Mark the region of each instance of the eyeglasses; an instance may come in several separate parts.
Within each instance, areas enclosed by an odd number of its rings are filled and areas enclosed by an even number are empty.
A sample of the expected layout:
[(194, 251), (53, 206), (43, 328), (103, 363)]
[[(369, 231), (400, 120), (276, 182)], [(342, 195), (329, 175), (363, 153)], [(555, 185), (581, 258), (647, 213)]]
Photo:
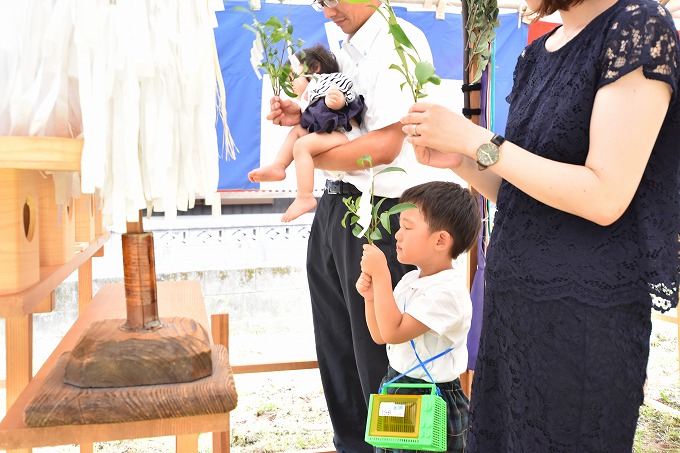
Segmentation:
[(311, 6), (317, 11), (322, 12), (324, 8), (333, 8), (337, 6), (339, 1), (340, 0), (316, 0), (312, 2)]

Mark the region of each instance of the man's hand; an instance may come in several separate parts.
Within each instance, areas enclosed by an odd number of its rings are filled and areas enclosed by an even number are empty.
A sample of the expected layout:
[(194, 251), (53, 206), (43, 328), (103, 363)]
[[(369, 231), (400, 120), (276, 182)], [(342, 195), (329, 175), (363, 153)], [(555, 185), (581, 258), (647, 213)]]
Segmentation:
[(344, 94), (335, 86), (332, 86), (329, 90), (325, 96), (325, 103), (330, 109), (335, 110), (339, 110), (345, 106), (346, 98)]
[(298, 104), (290, 100), (284, 100), (277, 96), (274, 96), (270, 101), (270, 113), (265, 117), (276, 125), (287, 126), (294, 126), (300, 124), (301, 113), (301, 109)]
[(373, 291), (372, 280), (371, 276), (363, 272), (362, 272), (357, 281), (355, 286), (358, 292), (365, 300), (370, 301), (374, 299)]

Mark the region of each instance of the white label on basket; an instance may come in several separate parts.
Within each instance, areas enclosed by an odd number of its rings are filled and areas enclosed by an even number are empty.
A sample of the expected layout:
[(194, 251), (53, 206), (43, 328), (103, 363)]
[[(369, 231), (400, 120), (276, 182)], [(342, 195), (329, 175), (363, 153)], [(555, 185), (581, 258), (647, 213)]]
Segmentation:
[(399, 404), (392, 402), (381, 402), (379, 408), (379, 416), (388, 417), (399, 417), (403, 418), (405, 414), (405, 404)]

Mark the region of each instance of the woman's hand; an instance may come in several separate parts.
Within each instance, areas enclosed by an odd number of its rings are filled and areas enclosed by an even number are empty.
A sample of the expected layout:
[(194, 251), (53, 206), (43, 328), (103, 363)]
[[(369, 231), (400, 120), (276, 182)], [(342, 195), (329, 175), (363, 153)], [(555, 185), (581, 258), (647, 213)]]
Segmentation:
[[(450, 168), (459, 166), (462, 161), (462, 156), (454, 159), (450, 162), (445, 162), (442, 156), (436, 156), (432, 153), (458, 153), (476, 159), (476, 149), (482, 144), (489, 141), (493, 134), (462, 116), (438, 104), (420, 102), (415, 104), (409, 109), (409, 113), (400, 120), (403, 125), (402, 131), (409, 136), (405, 139), (416, 148), (421, 148), (419, 161), (424, 164), (427, 160), (431, 161), (427, 165), (443, 168)], [(429, 152), (423, 149), (429, 148)]]
[(414, 150), (417, 161), (422, 164), (432, 167), (446, 169), (454, 169), (459, 167), (463, 163), (465, 156), (458, 153), (445, 153), (428, 147), (418, 146), (414, 146)]
[(301, 109), (299, 105), (291, 100), (283, 99), (277, 96), (273, 96), (270, 101), (270, 113), (265, 117), (276, 125), (287, 126), (294, 126), (300, 124), (301, 113)]

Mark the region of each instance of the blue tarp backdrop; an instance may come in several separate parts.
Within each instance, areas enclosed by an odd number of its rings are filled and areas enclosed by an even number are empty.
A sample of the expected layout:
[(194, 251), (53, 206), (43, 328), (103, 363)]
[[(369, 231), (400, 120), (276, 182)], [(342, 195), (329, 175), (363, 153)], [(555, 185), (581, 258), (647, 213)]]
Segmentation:
[[(262, 125), (262, 102), (267, 108), (269, 99), (263, 99), (263, 83), (269, 83), (264, 79), (258, 79), (250, 63), (250, 53), (254, 37), (253, 33), (243, 28), (243, 24), (250, 24), (253, 18), (247, 13), (231, 10), (236, 5), (248, 8), (247, 2), (228, 2), (227, 10), (217, 13), (219, 27), (215, 29), (215, 36), (222, 73), (224, 78), (227, 103), (227, 120), (238, 151), (236, 159), (220, 160), (219, 190), (260, 190), (260, 184), (248, 182), (247, 173), (260, 165), (262, 136), (270, 133)], [(410, 11), (400, 7), (394, 7), (396, 14), (419, 27), (426, 35), (430, 44), (437, 73), (443, 79), (462, 81), (463, 67), (463, 42), (462, 20), (459, 14), (447, 13), (444, 20), (436, 20), (434, 11)], [(493, 98), (491, 102), (494, 130), (503, 133), (507, 106), (505, 99), (511, 87), (513, 70), (517, 57), (526, 44), (528, 28), (524, 23), (518, 28), (517, 13), (501, 15), (501, 25), (497, 33), (495, 68), (492, 87)], [(303, 40), (308, 46), (320, 42), (338, 49), (339, 43), (330, 43), (326, 26), (328, 21), (323, 14), (306, 5), (271, 4), (262, 2), (262, 9), (256, 12), (258, 20), (265, 21), (272, 16), (289, 18), (294, 27), (294, 36)], [(433, 98), (428, 98), (428, 102), (438, 102)], [(460, 83), (455, 85), (459, 93)]]

